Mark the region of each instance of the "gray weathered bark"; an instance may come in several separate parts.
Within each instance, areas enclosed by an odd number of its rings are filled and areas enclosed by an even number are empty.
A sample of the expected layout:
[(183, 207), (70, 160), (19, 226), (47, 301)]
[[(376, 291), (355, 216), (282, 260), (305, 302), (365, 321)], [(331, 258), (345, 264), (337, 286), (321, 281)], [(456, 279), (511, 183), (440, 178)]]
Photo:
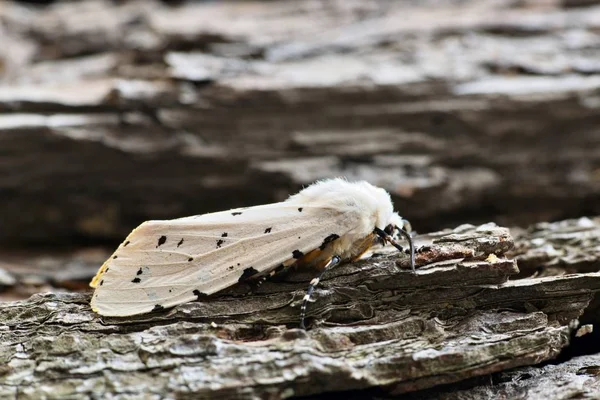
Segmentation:
[[(407, 270), (407, 256), (383, 250), (368, 260), (341, 266), (327, 274), (309, 310), (312, 326), (307, 332), (297, 329), (299, 306), (310, 276), (299, 272), (262, 285), (253, 294), (245, 295), (249, 288), (241, 285), (203, 302), (189, 303), (164, 312), (129, 318), (100, 318), (89, 309), (89, 294), (38, 294), (27, 300), (0, 304), (0, 361), (4, 365), (0, 382), (0, 395), (27, 398), (42, 395), (68, 397), (125, 398), (129, 396), (149, 398), (208, 397), (276, 398), (361, 389), (374, 393), (399, 394), (552, 359), (569, 343), (579, 317), (600, 286), (600, 273), (594, 272), (538, 278), (508, 279), (519, 271), (515, 262), (505, 257), (514, 245), (507, 229), (490, 224), (477, 227), (465, 225), (455, 229), (417, 237), (418, 246), (425, 246), (417, 257), (418, 269), (416, 275)], [(539, 234), (522, 235), (516, 249), (525, 249)], [(588, 235), (590, 223), (598, 234), (597, 221), (582, 222)], [(531, 248), (518, 256), (524, 260)], [(568, 249), (555, 244), (558, 252)]]
[(452, 385), (440, 391), (433, 390), (406, 396), (406, 400), (412, 399), (453, 400), (466, 400), (493, 399), (497, 398), (510, 399), (544, 400), (553, 399), (597, 399), (600, 392), (600, 381), (598, 377), (600, 361), (600, 356), (596, 354), (578, 357), (556, 364), (549, 364), (539, 367), (525, 367), (499, 373), (479, 380), (479, 384), (471, 388), (460, 388)]

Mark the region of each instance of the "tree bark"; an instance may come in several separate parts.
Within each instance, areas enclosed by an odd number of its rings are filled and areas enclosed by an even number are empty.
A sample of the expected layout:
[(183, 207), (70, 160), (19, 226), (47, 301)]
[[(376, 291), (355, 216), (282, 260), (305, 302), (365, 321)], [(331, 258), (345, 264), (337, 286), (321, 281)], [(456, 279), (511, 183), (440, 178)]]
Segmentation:
[[(521, 251), (518, 259), (524, 259), (535, 250), (522, 251), (538, 239), (551, 240), (558, 232), (545, 236), (538, 230), (521, 236), (515, 248), (508, 229), (489, 224), (480, 226), (463, 225), (458, 228), (415, 237), (418, 244), (417, 273), (409, 271), (407, 256), (384, 248), (366, 260), (338, 267), (327, 273), (308, 310), (310, 325), (307, 331), (298, 329), (299, 305), (312, 275), (301, 271), (269, 281), (249, 294), (249, 286), (239, 285), (204, 301), (185, 304), (163, 312), (124, 318), (99, 317), (88, 307), (89, 294), (37, 294), (27, 300), (0, 304), (0, 359), (4, 366), (0, 380), (0, 396), (27, 398), (43, 395), (71, 398), (86, 396), (97, 398), (139, 396), (146, 398), (206, 397), (283, 398), (359, 389), (371, 394), (396, 395), (553, 359), (570, 341), (578, 326), (577, 320), (600, 287), (600, 273), (592, 272), (511, 280), (519, 272), (515, 261), (505, 257), (510, 252)], [(564, 223), (564, 231), (583, 240), (592, 232), (598, 237), (598, 221), (587, 220), (576, 235), (573, 221)], [(570, 249), (556, 245), (557, 252)]]
[[(569, 397), (596, 398), (598, 390), (598, 324), (600, 277), (600, 218), (544, 222), (600, 212), (599, 91), (600, 6), (598, 1), (475, 1), (417, 2), (347, 0), (342, 2), (288, 1), (189, 2), (174, 8), (155, 1), (84, 0), (35, 9), (5, 0), (0, 10), (0, 299), (33, 297), (0, 304), (0, 398), (288, 398), (350, 391), (357, 395), (449, 399), (501, 396), (551, 400)], [(337, 267), (326, 274), (309, 307), (309, 331), (298, 330), (299, 306), (312, 276), (308, 271), (297, 271), (254, 288), (242, 284), (205, 300), (134, 318), (101, 318), (89, 309), (90, 292), (69, 293), (85, 287), (112, 245), (145, 219), (165, 219), (281, 200), (316, 179), (335, 176), (367, 180), (390, 191), (397, 209), (421, 233), (469, 222), (475, 224), (418, 236), (417, 274), (410, 272), (405, 255), (379, 248), (370, 259)], [(484, 223), (491, 220), (506, 226), (535, 224), (528, 229), (508, 229)]]

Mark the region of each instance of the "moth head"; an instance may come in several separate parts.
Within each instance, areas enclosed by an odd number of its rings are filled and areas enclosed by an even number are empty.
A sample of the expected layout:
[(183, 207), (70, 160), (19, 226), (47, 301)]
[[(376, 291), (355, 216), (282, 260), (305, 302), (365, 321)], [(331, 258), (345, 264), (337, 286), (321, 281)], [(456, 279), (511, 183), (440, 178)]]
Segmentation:
[(399, 216), (398, 213), (394, 212), (391, 217), (388, 225), (384, 228), (384, 232), (392, 237), (396, 240), (400, 239), (401, 235), (399, 231), (400, 229), (408, 233), (412, 232), (412, 227), (409, 221)]
[(410, 248), (410, 257), (411, 267), (414, 273), (415, 267), (415, 254), (414, 245), (410, 233), (412, 228), (409, 222), (401, 217), (396, 213), (394, 212), (389, 219), (389, 222), (383, 230), (379, 228), (375, 228), (374, 233), (384, 241), (392, 245), (402, 252), (403, 248), (396, 242), (400, 239), (403, 238), (408, 241)]

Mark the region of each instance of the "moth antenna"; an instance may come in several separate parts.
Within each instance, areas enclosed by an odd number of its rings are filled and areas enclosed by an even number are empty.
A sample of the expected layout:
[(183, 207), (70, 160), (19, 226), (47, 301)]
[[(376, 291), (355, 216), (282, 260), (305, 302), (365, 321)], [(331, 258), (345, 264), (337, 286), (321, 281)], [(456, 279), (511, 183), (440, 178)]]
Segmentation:
[(314, 290), (319, 283), (321, 278), (325, 272), (329, 269), (333, 267), (341, 262), (341, 258), (338, 256), (333, 256), (326, 265), (321, 273), (316, 277), (312, 279), (310, 283), (306, 294), (303, 299), (303, 302), (301, 307), (300, 324), (300, 328), (305, 330), (306, 328), (305, 323), (306, 309), (311, 296)]
[[(414, 274), (415, 270), (415, 251), (413, 242), (411, 237), (409, 233), (398, 227), (396, 227), (399, 233), (406, 238), (409, 244), (410, 250), (410, 258), (411, 268)], [(403, 248), (389, 235), (379, 228), (375, 228), (374, 232), (383, 239), (394, 246), (401, 252), (403, 251)]]

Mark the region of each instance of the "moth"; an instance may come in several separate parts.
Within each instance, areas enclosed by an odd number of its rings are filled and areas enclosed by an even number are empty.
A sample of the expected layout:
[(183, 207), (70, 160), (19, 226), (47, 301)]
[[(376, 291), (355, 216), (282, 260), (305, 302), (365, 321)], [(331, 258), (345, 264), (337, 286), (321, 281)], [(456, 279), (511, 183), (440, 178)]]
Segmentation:
[(128, 316), (156, 311), (197, 300), (244, 281), (263, 279), (291, 267), (311, 267), (321, 272), (311, 281), (301, 306), (300, 327), (305, 328), (306, 307), (315, 288), (324, 272), (343, 262), (357, 260), (375, 244), (388, 243), (403, 251), (397, 240), (402, 235), (410, 244), (410, 263), (414, 273), (415, 250), (409, 232), (411, 226), (394, 211), (390, 196), (387, 192), (364, 181), (351, 182), (339, 178), (318, 181), (282, 202), (176, 219), (147, 221), (132, 231), (126, 239), (100, 268), (90, 284), (95, 290), (90, 304), (94, 311), (105, 316)]

